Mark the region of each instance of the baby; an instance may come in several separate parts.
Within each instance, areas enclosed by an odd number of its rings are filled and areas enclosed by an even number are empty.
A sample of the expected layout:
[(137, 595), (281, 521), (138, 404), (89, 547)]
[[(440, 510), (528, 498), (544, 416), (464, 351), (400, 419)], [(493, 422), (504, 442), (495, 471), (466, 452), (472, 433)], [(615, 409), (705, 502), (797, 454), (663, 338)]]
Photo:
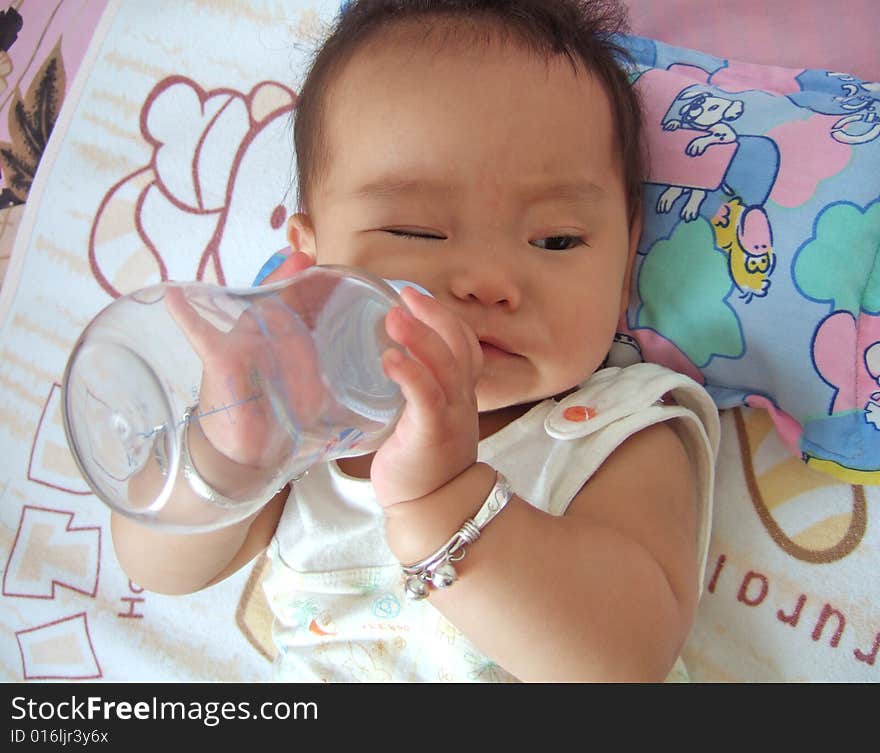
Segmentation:
[[(650, 364), (602, 369), (625, 305), (641, 226), (640, 187), (643, 177), (639, 105), (618, 63), (612, 34), (621, 30), (621, 11), (611, 3), (580, 0), (355, 0), (344, 9), (302, 87), (295, 125), (300, 211), (288, 221), (292, 256), (270, 279), (280, 279), (313, 263), (346, 265), (425, 287), (431, 297), (408, 288), (386, 319), (387, 333), (406, 350), (389, 349), (383, 356), (384, 372), (400, 386), (407, 405), (393, 432), (374, 454), (317, 465), (248, 520), (215, 532), (188, 536), (156, 532), (114, 515), (111, 528), (119, 560), (132, 579), (150, 590), (183, 594), (218, 582), (267, 549), (273, 567), (264, 587), (276, 618), (279, 678), (294, 680), (659, 681), (671, 675), (695, 617), (708, 538), (718, 417), (706, 393), (691, 380)], [(247, 475), (263, 409), (255, 402), (247, 442), (231, 424), (201, 420), (202, 433), (189, 429), (195, 463), (223, 465), (219, 478)], [(205, 359), (202, 396), (215, 387), (211, 375), (235, 366), (235, 349)]]

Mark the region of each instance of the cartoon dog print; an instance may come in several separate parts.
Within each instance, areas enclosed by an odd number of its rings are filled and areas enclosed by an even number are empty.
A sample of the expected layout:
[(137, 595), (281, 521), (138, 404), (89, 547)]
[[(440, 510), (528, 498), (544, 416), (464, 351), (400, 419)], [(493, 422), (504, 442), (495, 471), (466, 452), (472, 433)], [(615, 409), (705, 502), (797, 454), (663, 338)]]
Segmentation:
[[(796, 78), (803, 91), (788, 95), (789, 99), (797, 105), (816, 113), (841, 116), (831, 127), (830, 136), (840, 144), (857, 145), (868, 143), (880, 137), (880, 82), (865, 82), (848, 74), (813, 70), (806, 70)], [(835, 82), (840, 89), (834, 91)]]
[[(698, 89), (689, 89), (680, 94), (676, 101), (680, 103), (678, 111), (673, 117), (664, 120), (662, 126), (665, 131), (673, 131), (683, 127), (705, 132), (690, 141), (684, 150), (689, 157), (697, 157), (703, 154), (712, 146), (718, 144), (731, 144), (737, 141), (737, 132), (729, 125), (744, 113), (744, 103), (740, 100), (726, 99)], [(678, 199), (684, 195), (688, 195), (685, 203), (680, 212), (680, 216), (688, 222), (697, 218), (701, 206), (707, 195), (705, 190), (690, 186), (670, 186), (659, 197), (656, 208), (659, 213), (669, 213)]]
[[(864, 362), (866, 369), (873, 379), (880, 385), (880, 342), (873, 342), (864, 352)], [(870, 398), (864, 407), (865, 419), (866, 423), (871, 424), (880, 432), (880, 391), (875, 391), (870, 396)]]
[(847, 113), (834, 124), (831, 131), (832, 137), (841, 143), (850, 144), (860, 144), (869, 142), (880, 136), (880, 83), (876, 82), (870, 83), (861, 81), (847, 74), (829, 73), (829, 77), (835, 78), (840, 82), (843, 92), (842, 96), (833, 97), (833, 101), (839, 104), (840, 109)]

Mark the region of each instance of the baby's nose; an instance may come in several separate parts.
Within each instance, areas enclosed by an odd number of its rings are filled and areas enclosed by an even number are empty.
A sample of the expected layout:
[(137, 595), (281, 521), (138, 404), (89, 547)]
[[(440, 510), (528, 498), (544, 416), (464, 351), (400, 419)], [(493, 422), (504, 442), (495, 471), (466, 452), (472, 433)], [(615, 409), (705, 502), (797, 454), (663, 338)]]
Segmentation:
[(452, 294), (460, 300), (468, 302), (477, 302), (485, 306), (503, 305), (512, 310), (518, 309), (522, 299), (522, 290), (514, 272), (505, 265), (484, 260), (473, 260), (451, 275), (450, 286)]

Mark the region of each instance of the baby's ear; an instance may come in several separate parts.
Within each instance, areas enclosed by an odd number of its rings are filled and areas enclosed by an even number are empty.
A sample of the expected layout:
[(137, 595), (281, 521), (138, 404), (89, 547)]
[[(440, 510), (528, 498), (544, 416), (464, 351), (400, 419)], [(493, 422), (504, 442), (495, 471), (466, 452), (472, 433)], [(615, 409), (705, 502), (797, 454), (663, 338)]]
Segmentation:
[(316, 260), (316, 249), (314, 228), (309, 215), (302, 213), (296, 213), (288, 218), (287, 225), (287, 238), (294, 252), (298, 251), (306, 254)]

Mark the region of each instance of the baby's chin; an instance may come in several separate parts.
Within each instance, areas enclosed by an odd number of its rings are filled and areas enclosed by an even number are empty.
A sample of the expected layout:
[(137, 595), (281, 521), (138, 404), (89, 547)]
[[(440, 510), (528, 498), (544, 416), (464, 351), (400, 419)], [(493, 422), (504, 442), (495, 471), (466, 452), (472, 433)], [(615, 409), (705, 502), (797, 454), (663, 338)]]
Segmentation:
[(531, 406), (552, 395), (531, 394), (521, 391), (503, 391), (496, 389), (482, 389), (478, 383), (476, 392), (478, 413), (486, 413), (521, 406)]
[(479, 413), (484, 413), (524, 405), (533, 405), (550, 398), (558, 400), (576, 390), (595, 370), (593, 363), (582, 361), (562, 364), (557, 363), (538, 365), (534, 359), (522, 358), (495, 368), (485, 368), (477, 381), (475, 389)]
[(479, 382), (476, 390), (478, 413), (485, 413), (507, 409), (511, 409), (517, 406), (523, 406), (530, 407), (544, 400), (552, 398), (559, 401), (579, 388), (580, 383), (566, 387), (561, 386), (550, 390), (538, 390), (531, 393), (514, 391), (508, 394), (499, 390), (481, 389)]

